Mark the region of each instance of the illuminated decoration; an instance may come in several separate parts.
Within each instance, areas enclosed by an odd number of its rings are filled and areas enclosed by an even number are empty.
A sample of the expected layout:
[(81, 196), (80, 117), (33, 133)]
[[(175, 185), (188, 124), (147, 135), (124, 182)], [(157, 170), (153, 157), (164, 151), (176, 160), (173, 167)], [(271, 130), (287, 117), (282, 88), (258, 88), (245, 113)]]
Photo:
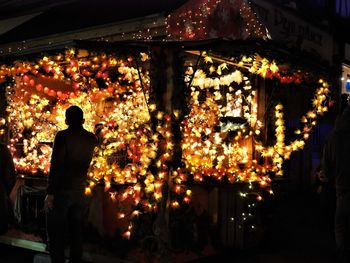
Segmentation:
[(328, 95), (330, 91), (327, 83), (320, 78), (319, 83), (320, 87), (316, 91), (315, 96), (313, 100), (313, 106), (311, 110), (304, 116), (302, 116), (301, 121), (303, 125), (302, 130), (296, 130), (295, 133), (301, 137), (293, 141), (288, 145), (286, 145), (284, 132), (285, 128), (283, 120), (283, 115), (282, 111), (283, 107), (281, 104), (278, 104), (275, 109), (275, 114), (276, 120), (275, 124), (276, 144), (272, 147), (265, 148), (261, 147), (257, 147), (257, 151), (262, 152), (262, 155), (266, 157), (272, 158), (272, 171), (277, 175), (283, 175), (282, 164), (285, 159), (289, 159), (292, 152), (302, 149), (305, 145), (306, 140), (310, 137), (310, 134), (317, 123), (317, 115), (323, 115), (328, 109), (327, 103)]
[[(35, 62), (16, 62), (11, 66), (1, 66), (0, 71), (1, 82), (7, 83), (6, 92), (8, 105), (7, 109), (10, 134), (10, 145), (17, 171), (23, 176), (44, 176), (48, 174), (54, 136), (58, 131), (66, 128), (64, 112), (71, 105), (78, 105), (83, 109), (85, 121), (84, 126), (88, 131), (95, 131), (99, 138), (99, 146), (95, 152), (89, 172), (89, 179), (85, 194), (91, 194), (95, 185), (102, 184), (111, 194), (111, 198), (117, 203), (132, 198), (134, 206), (144, 211), (157, 209), (157, 205), (162, 198), (162, 189), (164, 181), (170, 184), (175, 195), (184, 199), (171, 202), (172, 207), (177, 207), (176, 203), (189, 202), (191, 192), (182, 185), (187, 178), (180, 168), (169, 169), (167, 165), (171, 159), (173, 146), (171, 127), (171, 117), (157, 110), (155, 105), (148, 103), (150, 82), (148, 72), (149, 55), (141, 52), (138, 57), (124, 56), (116, 57), (110, 54), (90, 52), (83, 50), (68, 50), (64, 53), (53, 56), (46, 56)], [(126, 219), (139, 214), (138, 209), (122, 213)], [(150, 119), (153, 113), (157, 118), (156, 128), (152, 131)], [(124, 234), (130, 233), (130, 226)], [(140, 62), (140, 68), (135, 67)], [(121, 212), (125, 208), (121, 205)]]
[[(120, 213), (116, 218), (128, 219), (145, 211), (157, 211), (163, 196), (163, 185), (169, 186), (170, 196), (169, 204), (173, 209), (191, 201), (191, 191), (185, 182), (190, 178), (200, 183), (208, 178), (220, 181), (226, 180), (231, 183), (238, 182), (246, 182), (251, 186), (255, 183), (273, 193), (270, 188), (271, 174), (283, 175), (282, 164), (294, 151), (302, 149), (316, 123), (317, 116), (327, 112), (328, 84), (321, 79), (312, 104), (312, 109), (302, 118), (303, 128), (295, 132), (301, 137), (288, 144), (284, 137), (283, 105), (277, 105), (275, 111), (275, 127), (276, 143), (272, 146), (264, 146), (261, 141), (263, 122), (258, 119), (257, 88), (250, 83), (251, 73), (267, 78), (285, 79), (287, 83), (296, 84), (305, 79), (302, 73), (289, 75), (285, 72), (281, 73), (277, 62), (263, 58), (258, 55), (233, 58), (218, 62), (215, 56), (202, 53), (202, 60), (198, 69), (190, 66), (186, 69), (184, 81), (189, 85), (189, 113), (180, 124), (182, 135), (182, 157), (185, 167), (176, 167), (172, 165), (175, 143), (172, 125), (179, 112), (175, 111), (171, 114), (159, 111), (155, 104), (150, 103), (149, 53), (141, 53), (136, 56), (117, 55), (73, 49), (53, 56), (46, 56), (35, 62), (19, 61), (9, 66), (4, 65), (0, 66), (0, 82), (7, 83), (6, 92), (8, 105), (7, 109), (11, 151), (15, 157), (15, 164), (18, 171), (25, 176), (34, 174), (44, 176), (48, 173), (53, 140), (57, 131), (65, 128), (64, 119), (64, 112), (71, 105), (79, 105), (83, 110), (86, 121), (83, 127), (98, 134), (100, 144), (95, 153), (89, 172), (89, 180), (85, 192), (90, 195), (96, 185), (102, 184), (120, 209)], [(133, 209), (126, 208), (121, 203), (126, 200), (132, 200)], [(132, 230), (131, 225), (125, 229), (124, 236), (129, 237)], [(263, 197), (258, 193), (255, 200), (260, 201)]]
[(208, 70), (199, 69), (194, 73), (192, 67), (187, 68), (186, 82), (190, 82), (190, 76), (195, 73), (191, 86), (190, 113), (183, 122), (183, 156), (185, 160), (186, 166), (197, 181), (204, 181), (206, 177), (222, 180), (226, 179), (230, 182), (257, 182), (264, 187), (268, 187), (270, 180), (268, 175), (273, 174), (279, 176), (283, 174), (282, 166), (284, 161), (289, 158), (292, 152), (303, 148), (313, 128), (317, 123), (316, 119), (318, 115), (323, 115), (328, 109), (329, 90), (326, 82), (320, 79), (313, 102), (313, 107), (302, 119), (303, 129), (295, 131), (301, 137), (289, 143), (285, 142), (285, 129), (283, 117), (283, 105), (277, 104), (275, 111), (275, 129), (276, 141), (274, 146), (264, 146), (261, 141), (260, 136), (262, 132), (262, 121), (258, 120), (257, 109), (257, 88), (251, 85), (247, 72), (270, 78), (275, 77), (279, 79), (283, 78), (291, 80), (287, 83), (295, 83), (301, 81), (301, 78), (279, 73), (279, 69), (276, 63), (256, 55), (249, 57), (244, 56), (223, 63), (222, 60), (215, 60), (215, 56), (209, 56), (203, 52), (202, 66)]
[[(104, 122), (102, 132), (107, 136), (100, 148), (101, 152), (106, 147), (103, 143), (108, 142), (108, 153), (104, 152), (105, 158), (111, 158), (112, 152), (120, 146), (120, 141), (124, 143), (122, 148), (129, 144), (138, 131), (138, 126), (148, 121), (149, 117), (144, 95), (141, 88), (137, 69), (130, 66), (132, 58), (121, 60), (102, 54), (88, 58), (75, 55), (75, 50), (69, 50), (65, 54), (50, 58), (44, 57), (37, 64), (23, 63), (14, 68), (2, 68), (4, 73), (13, 73), (22, 79), (13, 86), (8, 88), (9, 99), (9, 121), (12, 134), (11, 144), (14, 155), (19, 156), (15, 160), (16, 166), (19, 171), (33, 173), (40, 172), (46, 174), (48, 171), (51, 148), (47, 143), (52, 142), (56, 132), (66, 127), (64, 121), (64, 111), (70, 105), (79, 105), (85, 113), (85, 127), (92, 132), (96, 123)], [(40, 78), (43, 83), (46, 79), (57, 80), (57, 83), (52, 83), (53, 87), (49, 87), (36, 82)], [(112, 131), (119, 135), (114, 137), (120, 140), (111, 144), (108, 140)], [(61, 90), (59, 86), (64, 86), (61, 82), (70, 82), (70, 89)], [(17, 150), (18, 145), (23, 145), (23, 158)], [(148, 86), (147, 73), (145, 73), (143, 82)], [(141, 54), (141, 60), (147, 60), (146, 54)], [(121, 117), (112, 121), (108, 118), (114, 118), (116, 114)], [(117, 101), (124, 101), (117, 105), (123, 108), (114, 107)], [(121, 182), (115, 175), (115, 182)], [(107, 117), (108, 111), (112, 111)], [(106, 178), (111, 175), (105, 174)], [(89, 77), (94, 74), (94, 78)]]
[(187, 2), (169, 15), (166, 20), (166, 28), (168, 39), (187, 40), (197, 40), (215, 38), (221, 37), (233, 39), (260, 38), (265, 39), (269, 37), (266, 29), (259, 21), (256, 15), (250, 6), (249, 1), (245, 0), (192, 0)]

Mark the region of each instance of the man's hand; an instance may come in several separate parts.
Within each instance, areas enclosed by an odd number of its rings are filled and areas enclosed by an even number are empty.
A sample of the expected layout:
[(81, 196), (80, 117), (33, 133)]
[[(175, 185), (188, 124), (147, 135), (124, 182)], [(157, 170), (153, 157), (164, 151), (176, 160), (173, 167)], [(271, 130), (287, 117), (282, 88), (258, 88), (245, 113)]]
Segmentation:
[(53, 207), (54, 196), (51, 194), (47, 194), (44, 201), (44, 210), (48, 212), (48, 211), (52, 209)]

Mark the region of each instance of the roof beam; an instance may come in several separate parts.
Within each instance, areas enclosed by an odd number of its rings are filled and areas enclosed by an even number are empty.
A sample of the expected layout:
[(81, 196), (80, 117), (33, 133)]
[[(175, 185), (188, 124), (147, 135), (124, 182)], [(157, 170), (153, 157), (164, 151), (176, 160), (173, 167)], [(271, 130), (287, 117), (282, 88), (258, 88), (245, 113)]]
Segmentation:
[(0, 45), (0, 56), (15, 56), (28, 54), (55, 49), (63, 48), (70, 44), (76, 40), (101, 40), (106, 41), (131, 40), (133, 35), (137, 39), (137, 34), (145, 31), (154, 36), (163, 36), (166, 34), (165, 30), (165, 18), (164, 14), (161, 13), (135, 19), (127, 20), (121, 22), (106, 24), (74, 31), (65, 32), (19, 42), (5, 43), (7, 44)]

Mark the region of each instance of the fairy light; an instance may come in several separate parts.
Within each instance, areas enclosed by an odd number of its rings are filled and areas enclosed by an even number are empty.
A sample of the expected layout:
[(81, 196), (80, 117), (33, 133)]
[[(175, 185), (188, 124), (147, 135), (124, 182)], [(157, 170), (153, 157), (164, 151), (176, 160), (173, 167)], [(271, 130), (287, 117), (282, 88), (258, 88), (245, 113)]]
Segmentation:
[[(266, 29), (259, 21), (248, 1), (240, 1), (234, 4), (227, 0), (201, 0), (199, 1), (190, 1), (186, 3), (169, 15), (166, 19), (166, 31), (168, 39), (188, 40), (212, 38), (215, 37), (228, 37), (244, 39), (249, 37), (268, 38), (268, 34)], [(227, 10), (229, 14), (236, 13), (243, 21), (242, 25), (243, 29), (243, 33), (236, 32), (237, 22), (233, 17), (222, 11)]]

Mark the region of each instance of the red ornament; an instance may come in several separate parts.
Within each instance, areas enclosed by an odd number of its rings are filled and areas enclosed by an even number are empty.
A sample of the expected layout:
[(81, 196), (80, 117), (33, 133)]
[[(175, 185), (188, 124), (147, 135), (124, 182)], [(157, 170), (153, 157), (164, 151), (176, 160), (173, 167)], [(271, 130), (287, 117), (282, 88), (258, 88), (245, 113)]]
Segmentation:
[(79, 83), (75, 82), (72, 84), (74, 90), (80, 89), (79, 88)]
[(43, 87), (42, 84), (37, 84), (36, 87), (37, 92), (38, 91), (42, 91)]
[(266, 72), (265, 78), (272, 79), (274, 75), (272, 71), (271, 71), (269, 68)]
[(171, 120), (171, 116), (169, 115), (165, 115), (164, 117), (167, 122), (169, 122)]
[(82, 74), (86, 76), (90, 76), (92, 74), (90, 72), (85, 69), (82, 71)]
[(30, 78), (26, 75), (24, 75), (23, 77), (23, 81), (26, 85), (28, 83), (29, 79)]
[(61, 96), (61, 98), (62, 100), (66, 100), (68, 97), (68, 95), (63, 93)]
[(52, 67), (50, 66), (45, 66), (44, 69), (48, 74), (52, 69)]
[(34, 79), (30, 79), (29, 84), (29, 85), (33, 87), (35, 84), (35, 83)]
[(112, 86), (108, 86), (107, 91), (111, 93), (114, 91), (114, 87)]
[(51, 96), (56, 96), (56, 91), (55, 91), (51, 89), (50, 91), (49, 89), (48, 95)]

